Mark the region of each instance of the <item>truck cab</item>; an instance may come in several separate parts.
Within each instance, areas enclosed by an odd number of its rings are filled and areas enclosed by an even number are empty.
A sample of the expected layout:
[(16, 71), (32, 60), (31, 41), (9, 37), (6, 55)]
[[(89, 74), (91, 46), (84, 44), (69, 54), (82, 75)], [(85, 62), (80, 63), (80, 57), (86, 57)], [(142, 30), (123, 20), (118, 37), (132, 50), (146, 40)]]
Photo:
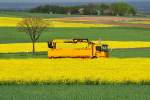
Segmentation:
[(101, 45), (96, 45), (95, 47), (96, 51), (95, 54), (96, 52), (95, 56), (98, 57), (109, 57), (109, 48), (107, 44), (103, 44)]

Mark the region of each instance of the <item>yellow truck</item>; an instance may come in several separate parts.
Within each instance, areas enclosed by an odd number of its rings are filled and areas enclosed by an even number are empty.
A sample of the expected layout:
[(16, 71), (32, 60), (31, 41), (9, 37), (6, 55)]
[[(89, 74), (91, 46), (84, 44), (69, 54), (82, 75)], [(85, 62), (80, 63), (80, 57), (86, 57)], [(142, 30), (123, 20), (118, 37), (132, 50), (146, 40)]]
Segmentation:
[(88, 40), (88, 39), (68, 39), (64, 40), (57, 40), (49, 41), (48, 44), (48, 57), (51, 58), (98, 58), (102, 57), (106, 58), (109, 57), (109, 53), (108, 46), (107, 44), (96, 43)]

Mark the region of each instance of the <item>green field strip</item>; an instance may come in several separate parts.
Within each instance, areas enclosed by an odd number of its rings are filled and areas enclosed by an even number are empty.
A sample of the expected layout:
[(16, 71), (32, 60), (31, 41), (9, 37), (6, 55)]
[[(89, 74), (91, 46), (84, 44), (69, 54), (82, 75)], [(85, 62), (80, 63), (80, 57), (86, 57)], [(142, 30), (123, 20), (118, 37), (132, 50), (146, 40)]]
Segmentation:
[(77, 17), (82, 15), (74, 15), (60, 14), (53, 14), (39, 13), (32, 13), (21, 11), (17, 12), (19, 11), (0, 11), (0, 16), (3, 17), (16, 17), (21, 18), (19, 17), (23, 18), (27, 17), (36, 16), (44, 18), (57, 18), (70, 17)]
[[(110, 51), (109, 55), (111, 55), (108, 57), (113, 58), (150, 58), (150, 48), (131, 48), (129, 49), (114, 49)], [(12, 53), (0, 53), (0, 59), (17, 59), (24, 58), (22, 59), (31, 58), (44, 58), (48, 59), (47, 52), (47, 51), (43, 52), (38, 52), (34, 54), (31, 53), (33, 52), (27, 52), (29, 53), (24, 52)]]
[[(139, 28), (115, 27), (111, 27), (107, 28), (51, 28), (46, 32), (44, 32), (38, 41), (39, 42), (46, 42), (50, 40), (55, 39), (62, 38), (62, 39), (82, 38), (87, 38), (91, 40), (96, 40), (101, 39), (103, 41), (138, 41), (150, 41), (150, 29)], [(20, 43), (31, 42), (30, 38), (24, 33), (19, 32), (16, 28), (6, 27), (1, 27), (0, 30), (0, 43)]]
[(141, 85), (143, 86), (135, 85), (1, 85), (0, 88), (0, 99), (3, 100), (149, 100), (150, 98), (150, 86), (148, 85)]

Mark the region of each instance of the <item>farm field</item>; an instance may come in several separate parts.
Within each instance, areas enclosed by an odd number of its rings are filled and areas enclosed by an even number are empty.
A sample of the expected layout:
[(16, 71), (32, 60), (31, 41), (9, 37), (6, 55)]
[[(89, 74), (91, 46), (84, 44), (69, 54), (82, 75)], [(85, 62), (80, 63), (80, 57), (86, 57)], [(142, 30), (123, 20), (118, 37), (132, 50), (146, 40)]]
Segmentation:
[[(149, 48), (134, 48), (132, 49), (115, 49), (111, 51), (109, 55), (111, 56), (109, 57), (116, 58), (142, 58), (140, 59), (144, 58), (148, 58), (150, 57)], [(0, 53), (1, 57), (0, 55), (0, 59), (19, 59), (23, 58), (21, 59), (30, 58), (47, 58), (45, 59), (49, 58), (47, 56), (47, 52), (38, 52), (34, 54), (36, 55), (34, 55), (30, 52), (26, 53), (28, 52), (22, 52), (20, 53)]]
[[(69, 99), (82, 100), (84, 99), (89, 100), (97, 100), (101, 99), (106, 100), (114, 99), (123, 100), (141, 100), (141, 98), (145, 100), (149, 99), (149, 85), (144, 84), (149, 84), (150, 78), (150, 69), (149, 65), (150, 59), (150, 31), (149, 24), (145, 23), (145, 20), (149, 22), (149, 18), (134, 18), (114, 17), (110, 17), (74, 16), (61, 15), (37, 14), (36, 13), (33, 15), (38, 15), (43, 17), (49, 20), (53, 20), (57, 27), (49, 28), (47, 32), (44, 32), (38, 41), (36, 45), (36, 49), (37, 53), (33, 55), (31, 52), (32, 47), (31, 42), (27, 35), (18, 31), (13, 23), (7, 26), (8, 25), (1, 24), (0, 31), (0, 86), (0, 99), (6, 98), (6, 100), (11, 98), (13, 100), (20, 100), (20, 98), (23, 100), (27, 99), (24, 94), (28, 95), (28, 100), (36, 100), (37, 98), (41, 100), (49, 98), (53, 98), (61, 100), (71, 100)], [(55, 39), (65, 39), (80, 38), (87, 38), (92, 41), (98, 40), (102, 40), (102, 43), (108, 43), (111, 49), (110, 54), (110, 58), (104, 59), (73, 59), (69, 58), (55, 59), (48, 59), (47, 54), (47, 46), (46, 42)], [(0, 12), (0, 18), (5, 17), (15, 18), (19, 19), (19, 18), (31, 16), (31, 14), (27, 13), (7, 13)], [(74, 25), (74, 27), (67, 27), (63, 27), (63, 25), (69, 26)], [(91, 84), (100, 84), (98, 85), (89, 85)], [(75, 28), (79, 23), (80, 27), (76, 27)], [(127, 20), (127, 24), (123, 22)], [(104, 28), (104, 24), (108, 26)], [(90, 84), (88, 85), (80, 85), (82, 84)], [(130, 21), (134, 22), (131, 25)], [(139, 20), (137, 24), (136, 20)], [(26, 16), (21, 16), (24, 14)], [(54, 19), (49, 19), (50, 17)], [(3, 24), (5, 21), (3, 19)], [(2, 22), (1, 18), (0, 22)], [(63, 85), (68, 84), (70, 85)], [(108, 85), (101, 85), (106, 84)]]
[[(147, 48), (147, 49), (149, 48), (150, 50), (150, 42), (133, 41), (132, 41), (104, 41), (100, 43), (107, 44), (108, 44), (110, 49), (122, 49), (137, 48)], [(0, 53), (13, 53), (26, 52), (24, 53), (32, 52), (32, 43), (13, 43), (9, 44), (0, 44)], [(40, 43), (36, 43), (36, 51), (39, 52), (47, 52), (48, 50), (48, 44), (45, 42), (40, 42), (42, 43), (38, 42)], [(83, 48), (87, 47), (87, 44), (86, 43), (84, 44), (73, 45), (75, 46), (67, 45), (62, 44), (64, 43), (60, 43), (55, 46), (58, 48)], [(99, 41), (95, 41), (93, 42), (97, 42)]]
[[(93, 40), (102, 39), (102, 41), (150, 41), (150, 33), (149, 35), (150, 29), (141, 28), (127, 27), (109, 27), (107, 28), (51, 28), (41, 36), (41, 38), (37, 41), (40, 42), (46, 42), (53, 39), (64, 39), (81, 38), (88, 38), (89, 40)], [(31, 42), (27, 35), (24, 33), (18, 32), (16, 28), (8, 27), (0, 27), (0, 43), (24, 43), (28, 42), (29, 43)]]
[(35, 13), (23, 12), (19, 12), (5, 11), (0, 11), (0, 16), (3, 17), (15, 17), (20, 18), (21, 17), (22, 18), (36, 16), (44, 18), (57, 18), (70, 17), (78, 17), (78, 15), (73, 15), (59, 14), (49, 14)]
[[(98, 74), (93, 75), (91, 80), (96, 80), (96, 77), (101, 79), (99, 80), (102, 81), (108, 81), (115, 82), (115, 80), (119, 81), (117, 77), (118, 75), (121, 76), (120, 79), (120, 82), (123, 82), (125, 79), (131, 81), (135, 81), (132, 74), (137, 74), (138, 72), (139, 76), (137, 80), (135, 80), (139, 82), (141, 81), (145, 81), (150, 80), (146, 78), (148, 74), (147, 74), (141, 78), (140, 70), (138, 70), (134, 72), (132, 68), (132, 70), (131, 74), (127, 74), (130, 76), (124, 76), (123, 71), (119, 72), (123, 74), (120, 75), (116, 73), (116, 76), (112, 77), (109, 76), (110, 75), (105, 75), (101, 76), (101, 74), (105, 72), (105, 68), (112, 67), (112, 70), (114, 66), (109, 66), (119, 64), (117, 65), (126, 69), (126, 67), (129, 67), (128, 63), (131, 63), (131, 67), (135, 66), (137, 68), (136, 62), (140, 61), (140, 59), (144, 59), (147, 61), (140, 64), (138, 68), (142, 68), (144, 66), (148, 65), (149, 61), (149, 56), (150, 56), (149, 52), (150, 46), (149, 31), (150, 29), (141, 28), (125, 27), (106, 27), (104, 28), (100, 27), (90, 28), (86, 28), (81, 26), (80, 28), (51, 28), (45, 33), (43, 35), (36, 45), (37, 54), (33, 56), (31, 53), (32, 49), (31, 48), (32, 46), (26, 35), (26, 34), (18, 32), (15, 27), (5, 27), (5, 24), (4, 27), (0, 28), (1, 37), (0, 44), (1, 49), (0, 52), (1, 57), (0, 57), (3, 64), (6, 65), (3, 70), (7, 71), (9, 69), (10, 65), (16, 65), (10, 67), (14, 67), (13, 73), (14, 71), (17, 74), (5, 75), (4, 73), (8, 73), (3, 71), (2, 72), (0, 81), (5, 81), (10, 79), (10, 81), (16, 80), (19, 81), (31, 81), (30, 79), (26, 78), (25, 77), (25, 76), (29, 74), (27, 66), (31, 66), (33, 67), (33, 72), (36, 68), (32, 66), (38, 66), (39, 65), (45, 67), (49, 72), (53, 73), (52, 68), (57, 66), (57, 62), (71, 62), (69, 61), (72, 59), (62, 59), (54, 60), (53, 65), (51, 60), (47, 59), (47, 44), (46, 42), (52, 39), (59, 38), (88, 38), (93, 41), (99, 39), (99, 38), (104, 41), (101, 43), (105, 43), (109, 45), (112, 50), (110, 53), (110, 57), (108, 60), (98, 59), (90, 60), (97, 65), (96, 71), (92, 72)], [(72, 71), (72, 67), (76, 65), (75, 63), (79, 63), (78, 65), (79, 69), (83, 67), (87, 68), (87, 74), (92, 71), (92, 68), (87, 66), (92, 64), (89, 59), (83, 60), (81, 59), (79, 60), (76, 59), (71, 61), (72, 62), (74, 62), (70, 64), (64, 63), (59, 64), (63, 66), (67, 66), (68, 70)], [(35, 78), (33, 78), (33, 81), (37, 80), (42, 81), (42, 78), (44, 81), (52, 77), (52, 80), (48, 80), (51, 81), (57, 79), (56, 81), (61, 80), (61, 77), (65, 76), (65, 72), (59, 75), (58, 78), (53, 78), (54, 74), (46, 74), (48, 73), (44, 74), (49, 76), (44, 76), (41, 78), (35, 75)], [(67, 75), (65, 79), (72, 80), (83, 80), (87, 77), (86, 76), (85, 70), (81, 71), (82, 74), (78, 74), (79, 76), (76, 74), (70, 77), (68, 76)], [(18, 76), (18, 70), (20, 67), (21, 63), (23, 63), (25, 68), (23, 68), (24, 70), (24, 75), (22, 72), (22, 76), (15, 78), (16, 75)], [(43, 59), (43, 65), (38, 64), (37, 60), (42, 61)], [(102, 71), (102, 73), (97, 70), (102, 68), (100, 67), (104, 67)], [(43, 71), (41, 73), (45, 73), (45, 70), (40, 69), (37, 70)], [(69, 69), (68, 67), (69, 65), (73, 66)], [(99, 74), (97, 73), (101, 73), (100, 76), (95, 76)], [(50, 69), (46, 68), (51, 65)], [(9, 58), (9, 62), (5, 59)], [(85, 66), (84, 61), (87, 61)], [(115, 68), (111, 71), (114, 72)], [(123, 65), (122, 62), (126, 62)], [(31, 57), (35, 58), (37, 59), (31, 59), (33, 58)], [(26, 58), (31, 58), (29, 59), (24, 59)], [(11, 79), (12, 75), (14, 77)], [(131, 61), (132, 62), (128, 62), (126, 61)], [(107, 79), (108, 76), (110, 79)], [(26, 65), (26, 61), (28, 62)], [(55, 70), (54, 73), (56, 73)], [(83, 73), (84, 71), (85, 75)], [(2, 78), (5, 77), (6, 76), (6, 78)], [(98, 62), (101, 61), (103, 62)], [(109, 62), (111, 63), (106, 63)], [(142, 65), (145, 64), (147, 65)], [(129, 78), (132, 77), (131, 79)], [(7, 80), (2, 80), (5, 79)]]
[[(116, 58), (112, 58), (106, 59), (108, 58), (94, 59), (69, 59), (64, 59), (15, 59), (6, 60), (8, 59), (2, 60), (1, 58), (0, 63), (3, 64), (0, 68), (0, 81), (3, 82), (20, 82), (20, 84), (25, 82), (30, 83), (35, 82), (39, 83), (44, 82), (61, 83), (75, 83), (73, 82), (81, 83), (85, 83), (89, 81), (97, 82), (99, 85), (101, 82), (112, 83), (119, 83), (134, 82), (132, 83), (145, 82), (149, 80), (150, 80), (150, 70), (149, 65), (150, 59), (148, 58), (142, 58), (142, 62), (140, 58), (126, 58), (122, 59)], [(138, 66), (137, 64), (138, 61)], [(14, 66), (11, 65), (16, 65)]]
[[(123, 42), (127, 45), (122, 45), (120, 42), (119, 44), (115, 43), (117, 45), (112, 45), (116, 47), (120, 46), (125, 47), (127, 48), (128, 46), (133, 48), (137, 47), (141, 47), (144, 49), (132, 49), (118, 50), (114, 50), (110, 53), (111, 57), (122, 57), (120, 58), (127, 57), (149, 57), (149, 49), (144, 47), (149, 47), (150, 35), (149, 33), (150, 29), (141, 28), (125, 27), (110, 27), (108, 28), (52, 28), (43, 34), (42, 35), (38, 42), (42, 42), (45, 43), (43, 50), (44, 52), (47, 48), (47, 46), (46, 42), (51, 40), (54, 39), (61, 39), (83, 38), (87, 38), (91, 40), (97, 40), (101, 39), (103, 41), (125, 41)], [(17, 28), (7, 27), (1, 27), (0, 30), (0, 44), (3, 49), (1, 49), (1, 51), (4, 50), (0, 57), (1, 58), (32, 58), (30, 57), (38, 58), (36, 57), (43, 58), (47, 58), (47, 54), (46, 52), (39, 55), (39, 54), (32, 56), (32, 54), (30, 54), (31, 48), (23, 48), (27, 46), (25, 45), (21, 45), (21, 49), (20, 47), (12, 50), (10, 49), (16, 47), (12, 45), (16, 43), (29, 43), (31, 42), (29, 38), (26, 35), (26, 34), (18, 32), (16, 29)], [(23, 53), (24, 54), (16, 53), (18, 54), (11, 53), (7, 53), (7, 52), (6, 51), (9, 51), (11, 50), (11, 52), (16, 51), (19, 49), (20, 51), (29, 52), (29, 54)], [(140, 45), (137, 45), (133, 42), (136, 41), (140, 42)], [(8, 43), (12, 43), (8, 46), (2, 47), (3, 44), (8, 45)], [(38, 45), (36, 45), (37, 49), (37, 51), (40, 46)], [(132, 44), (127, 44), (128, 42), (132, 42)], [(5, 52), (5, 50), (4, 48), (8, 48), (7, 49)], [(3, 53), (6, 52), (6, 53), (5, 54)]]
[[(65, 27), (82, 27), (82, 28), (86, 27), (84, 28), (89, 27), (113, 27), (113, 25), (107, 24), (94, 24), (90, 23), (92, 24), (85, 23), (81, 23), (69, 22), (71, 23), (56, 21), (48, 19), (44, 19), (48, 21), (49, 21), (49, 27), (53, 28), (54, 26), (54, 28)], [(23, 19), (21, 18), (17, 18), (13, 17), (15, 18), (11, 17), (0, 17), (0, 23), (1, 21), (0, 26), (1, 27), (16, 27), (21, 20)]]
[(100, 99), (105, 100), (149, 100), (150, 98), (150, 94), (149, 96), (150, 90), (150, 86), (146, 85), (147, 86), (139, 85), (33, 85), (1, 85), (0, 88), (0, 99), (5, 100), (27, 100), (47, 100), (51, 99), (60, 100), (102, 100)]

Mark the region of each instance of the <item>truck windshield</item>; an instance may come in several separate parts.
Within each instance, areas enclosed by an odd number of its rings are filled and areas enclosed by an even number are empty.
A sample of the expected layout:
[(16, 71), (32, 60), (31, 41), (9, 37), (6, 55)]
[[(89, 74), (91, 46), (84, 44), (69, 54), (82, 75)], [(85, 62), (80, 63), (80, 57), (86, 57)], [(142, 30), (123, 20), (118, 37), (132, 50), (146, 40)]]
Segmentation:
[(106, 44), (102, 45), (102, 51), (107, 52), (108, 52), (108, 45), (104, 45)]
[(96, 46), (96, 51), (101, 51), (101, 46)]

